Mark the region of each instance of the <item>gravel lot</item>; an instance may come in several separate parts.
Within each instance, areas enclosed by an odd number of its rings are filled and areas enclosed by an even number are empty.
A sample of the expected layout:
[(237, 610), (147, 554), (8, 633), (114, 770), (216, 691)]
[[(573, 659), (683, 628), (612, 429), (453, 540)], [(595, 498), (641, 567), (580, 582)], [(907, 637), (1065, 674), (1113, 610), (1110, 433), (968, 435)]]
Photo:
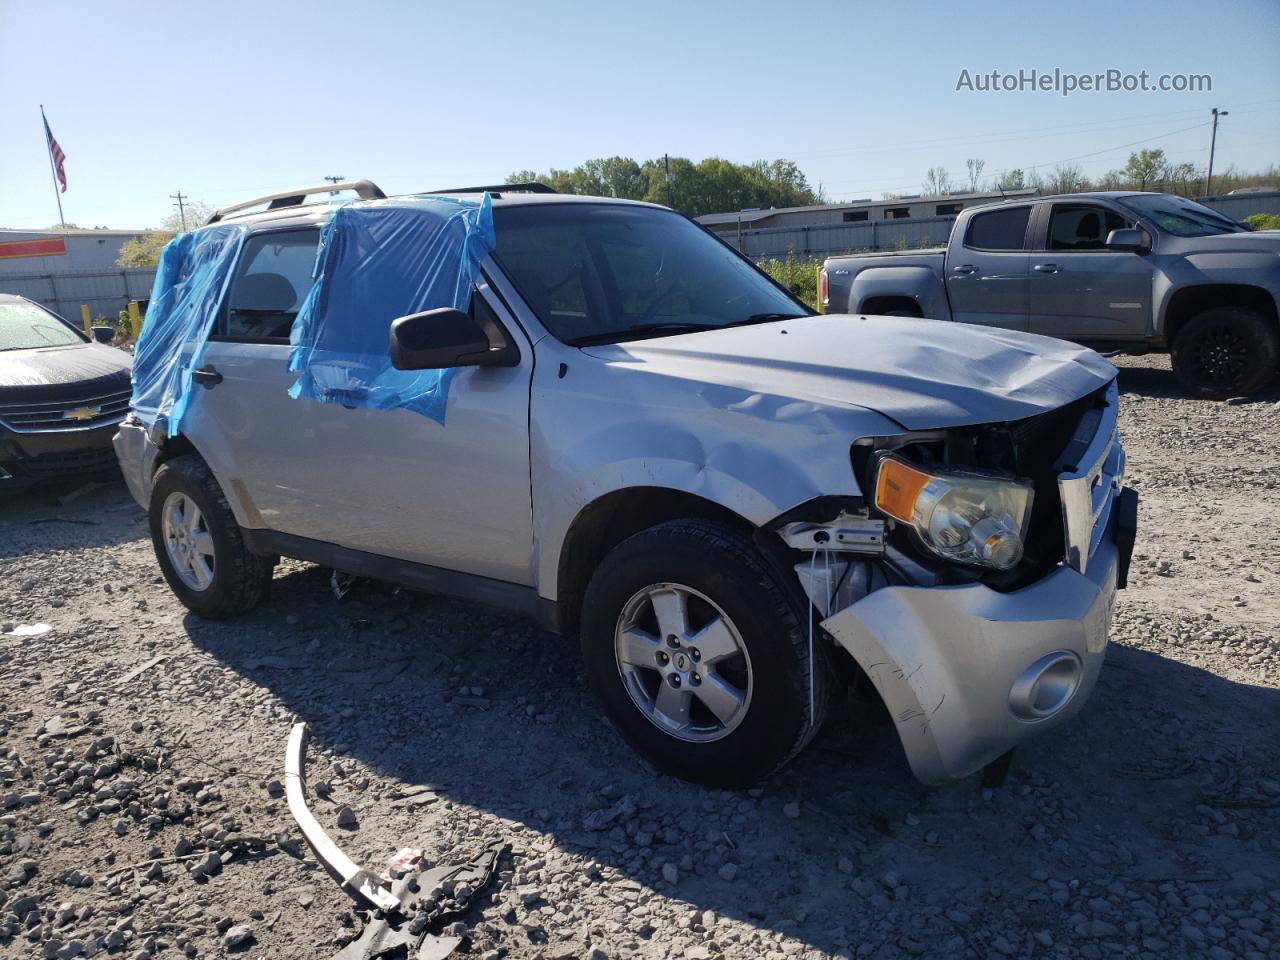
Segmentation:
[[(379, 870), (400, 847), (421, 847), (430, 862), (468, 859), (493, 839), (511, 843), (494, 880), (455, 926), (470, 956), (526, 958), (1022, 957), (1280, 958), (1280, 393), (1235, 406), (1181, 397), (1163, 359), (1121, 360), (1130, 478), (1143, 497), (1132, 585), (1118, 600), (1112, 647), (1092, 704), (1077, 720), (1022, 750), (1006, 787), (984, 791), (978, 777), (935, 790), (912, 781), (891, 728), (867, 707), (839, 706), (821, 737), (784, 776), (749, 792), (705, 790), (652, 774), (604, 723), (583, 684), (577, 649), (505, 614), (365, 583), (335, 602), (326, 570), (295, 562), (281, 565), (270, 602), (252, 617), (217, 625), (189, 617), (161, 582), (143, 516), (120, 485), (102, 488), (60, 505), (51, 493), (0, 503), (0, 711), (0, 957), (329, 957), (361, 930), (361, 918), (304, 847), (278, 789), (290, 724), (304, 719), (313, 730), (309, 769), (312, 810), (356, 861)], [(14, 637), (15, 624), (50, 624), (39, 638)]]

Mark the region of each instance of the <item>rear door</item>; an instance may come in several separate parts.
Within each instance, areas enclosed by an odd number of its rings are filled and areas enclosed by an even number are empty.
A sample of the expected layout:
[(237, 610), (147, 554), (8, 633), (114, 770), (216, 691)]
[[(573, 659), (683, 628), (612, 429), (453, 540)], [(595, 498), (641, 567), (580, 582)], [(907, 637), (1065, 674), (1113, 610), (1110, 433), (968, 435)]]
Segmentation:
[(1030, 255), (1027, 249), (1031, 204), (1003, 206), (974, 214), (965, 227), (964, 236), (954, 238), (945, 263), (947, 291), (955, 321), (1021, 330), (1027, 329), (1029, 313)]
[(245, 240), (226, 299), (205, 348), (201, 367), (195, 373), (184, 430), (242, 509), (241, 522), (251, 527), (295, 531), (315, 512), (308, 502), (308, 479), (295, 454), (313, 405), (287, 396), (293, 377), (287, 370), (290, 328), (310, 288), (319, 232), (315, 226), (255, 233)]
[(1032, 256), (1030, 331), (1072, 340), (1135, 340), (1145, 338), (1151, 315), (1152, 281), (1153, 273), (1146, 256), (1132, 251), (1113, 251), (1106, 249), (1106, 239), (1111, 230), (1133, 227), (1133, 222), (1105, 205), (1087, 202), (1056, 202), (1051, 205), (1044, 223), (1038, 228)]

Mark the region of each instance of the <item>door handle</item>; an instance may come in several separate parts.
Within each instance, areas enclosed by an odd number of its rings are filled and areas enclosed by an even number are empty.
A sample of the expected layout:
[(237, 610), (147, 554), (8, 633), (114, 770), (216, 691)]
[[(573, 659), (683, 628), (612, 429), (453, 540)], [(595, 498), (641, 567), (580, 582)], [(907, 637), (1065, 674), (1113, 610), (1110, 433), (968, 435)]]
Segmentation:
[(1038, 264), (1033, 267), (1035, 271), (1047, 274), (1056, 274), (1062, 271), (1063, 268), (1056, 264), (1052, 263), (1048, 263), (1044, 264)]
[(211, 365), (197, 369), (192, 372), (192, 379), (209, 390), (223, 381), (223, 375), (219, 372)]
[(967, 264), (954, 267), (952, 270), (953, 274), (964, 276), (971, 275), (977, 273), (980, 269), (976, 266)]

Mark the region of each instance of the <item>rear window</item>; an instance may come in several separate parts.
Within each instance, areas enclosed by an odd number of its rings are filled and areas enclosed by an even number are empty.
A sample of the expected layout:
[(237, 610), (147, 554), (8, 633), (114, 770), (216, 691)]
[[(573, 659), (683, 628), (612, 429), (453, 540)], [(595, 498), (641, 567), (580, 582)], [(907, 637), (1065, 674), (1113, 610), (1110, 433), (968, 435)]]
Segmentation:
[(1031, 207), (1021, 206), (978, 214), (970, 221), (965, 240), (965, 245), (974, 249), (994, 251), (1019, 251), (1023, 249), (1026, 229)]
[(19, 302), (0, 302), (0, 351), (75, 345), (85, 343), (84, 339), (75, 330), (55, 316), (33, 303)]

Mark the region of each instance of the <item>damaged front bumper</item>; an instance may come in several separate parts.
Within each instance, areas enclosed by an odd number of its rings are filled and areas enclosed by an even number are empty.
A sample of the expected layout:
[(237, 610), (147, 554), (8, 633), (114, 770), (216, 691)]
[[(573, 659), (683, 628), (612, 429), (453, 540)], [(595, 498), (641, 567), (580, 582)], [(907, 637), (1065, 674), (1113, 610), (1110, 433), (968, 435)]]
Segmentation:
[(150, 436), (147, 427), (131, 414), (120, 424), (112, 442), (125, 481), (130, 494), (144, 509), (148, 508), (151, 490), (151, 481), (155, 471), (159, 448)]
[(1097, 679), (1104, 659), (1122, 552), (1113, 540), (1101, 543), (1084, 575), (1064, 565), (1034, 585), (1005, 595), (980, 584), (951, 587), (890, 586), (873, 592), (821, 623), (824, 629), (861, 665), (891, 713), (913, 772), (924, 783), (936, 784), (966, 776), (989, 763), (1023, 741), (1066, 720), (1084, 704)]

